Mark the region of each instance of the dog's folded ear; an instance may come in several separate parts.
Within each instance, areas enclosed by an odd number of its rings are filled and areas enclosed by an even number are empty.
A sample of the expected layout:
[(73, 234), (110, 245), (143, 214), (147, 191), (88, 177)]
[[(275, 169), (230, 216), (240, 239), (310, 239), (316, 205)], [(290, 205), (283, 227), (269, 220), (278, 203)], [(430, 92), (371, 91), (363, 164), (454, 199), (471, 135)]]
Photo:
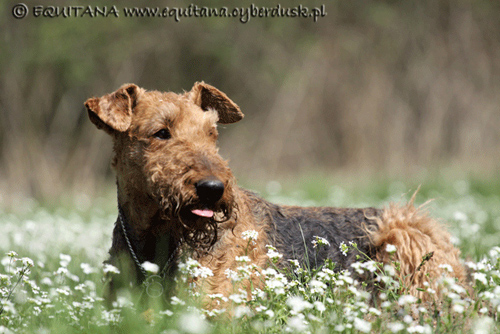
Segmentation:
[(189, 98), (191, 98), (194, 103), (198, 105), (204, 110), (212, 109), (218, 112), (219, 118), (219, 123), (226, 124), (234, 123), (242, 119), (244, 116), (239, 107), (230, 99), (225, 94), (214, 87), (203, 82), (196, 82), (191, 90), (188, 94)]
[(90, 120), (95, 124), (97, 128), (105, 130), (107, 133), (112, 134), (115, 132), (124, 132), (128, 130), (130, 126), (132, 117), (132, 110), (136, 103), (136, 99), (140, 88), (134, 84), (125, 84), (116, 91), (107, 95), (97, 98), (90, 98), (85, 103)]

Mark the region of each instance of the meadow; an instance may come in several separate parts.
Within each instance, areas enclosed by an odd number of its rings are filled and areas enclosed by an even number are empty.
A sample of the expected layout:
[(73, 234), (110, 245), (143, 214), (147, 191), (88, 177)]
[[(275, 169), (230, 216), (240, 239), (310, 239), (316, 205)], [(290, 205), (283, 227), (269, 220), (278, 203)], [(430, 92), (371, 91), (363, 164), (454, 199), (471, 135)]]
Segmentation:
[[(241, 257), (238, 271), (228, 273), (235, 283), (235, 289), (227, 301), (232, 307), (232, 316), (225, 310), (206, 311), (199, 307), (199, 294), (193, 292), (189, 283), (189, 276), (205, 277), (211, 273), (189, 258), (184, 259), (177, 280), (177, 294), (168, 300), (169, 307), (150, 299), (146, 314), (138, 305), (139, 294), (128, 292), (121, 294), (112, 308), (105, 308), (103, 301), (103, 272), (114, 270), (102, 265), (110, 245), (112, 227), (116, 218), (114, 194), (92, 199), (83, 196), (76, 198), (73, 204), (53, 207), (30, 201), (19, 202), (15, 210), (0, 208), (0, 333), (284, 333), (500, 333), (500, 183), (498, 179), (480, 180), (468, 178), (455, 180), (427, 180), (422, 186), (417, 197), (417, 204), (423, 204), (429, 197), (435, 200), (425, 206), (431, 213), (448, 224), (454, 243), (461, 249), (465, 264), (470, 271), (470, 282), (474, 292), (467, 292), (452, 280), (444, 277), (440, 280), (442, 299), (427, 304), (406, 294), (391, 267), (384, 267), (368, 259), (362, 259), (353, 270), (376, 273), (384, 284), (375, 300), (349, 272), (336, 272), (334, 263), (327, 263), (321, 268), (311, 269), (295, 266), (293, 272), (283, 272), (272, 266), (264, 271), (265, 289), (252, 289), (250, 296), (246, 291), (238, 289), (238, 283), (256, 271), (247, 257)], [(287, 204), (343, 206), (385, 206), (391, 201), (407, 201), (418, 185), (395, 181), (385, 181), (359, 186), (328, 186), (323, 182), (309, 179), (290, 189), (272, 181), (261, 192), (269, 200)], [(280, 256), (269, 246), (270, 262), (276, 261)], [(327, 240), (318, 239), (316, 247), (330, 247)], [(258, 236), (250, 232), (243, 236), (249, 243)], [(341, 251), (350, 252), (356, 245), (346, 244)], [(225, 296), (208, 296), (215, 300), (226, 300)], [(437, 293), (430, 288), (425, 292), (432, 296)]]

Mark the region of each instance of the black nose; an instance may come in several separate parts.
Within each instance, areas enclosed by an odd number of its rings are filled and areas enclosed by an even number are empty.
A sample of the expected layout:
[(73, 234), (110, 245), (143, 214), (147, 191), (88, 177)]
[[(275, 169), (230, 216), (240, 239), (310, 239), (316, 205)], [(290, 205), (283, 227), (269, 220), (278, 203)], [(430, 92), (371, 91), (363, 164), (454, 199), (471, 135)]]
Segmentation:
[(216, 179), (208, 179), (199, 181), (195, 185), (197, 194), (201, 202), (208, 205), (213, 204), (219, 200), (222, 196), (224, 192), (224, 184), (220, 180)]

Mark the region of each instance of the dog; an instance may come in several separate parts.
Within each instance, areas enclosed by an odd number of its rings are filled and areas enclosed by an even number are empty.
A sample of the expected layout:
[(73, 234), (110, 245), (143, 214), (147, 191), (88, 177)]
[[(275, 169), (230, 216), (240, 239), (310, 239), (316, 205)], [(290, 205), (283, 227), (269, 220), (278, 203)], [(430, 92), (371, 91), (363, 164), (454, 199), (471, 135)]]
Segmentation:
[[(114, 277), (110, 283), (111, 296), (119, 288), (130, 283), (139, 284), (150, 278), (143, 266), (144, 261), (156, 264), (160, 270), (156, 276), (168, 281), (173, 277), (181, 254), (189, 250), (201, 265), (210, 269), (213, 275), (204, 280), (203, 289), (206, 294), (230, 294), (234, 286), (226, 272), (238, 267), (237, 256), (247, 255), (258, 268), (266, 268), (270, 262), (265, 245), (273, 245), (283, 256), (278, 265), (286, 268), (289, 259), (298, 260), (301, 265), (309, 268), (319, 266), (327, 259), (333, 260), (338, 270), (352, 270), (351, 266), (361, 253), (376, 261), (390, 265), (398, 261), (397, 275), (410, 294), (425, 299), (425, 286), (435, 287), (439, 277), (447, 273), (461, 282), (465, 281), (465, 271), (460, 259), (460, 252), (450, 241), (450, 235), (443, 226), (421, 209), (415, 207), (412, 200), (404, 205), (391, 204), (386, 208), (346, 208), (285, 206), (273, 204), (253, 193), (237, 186), (236, 180), (227, 163), (218, 153), (217, 141), (218, 137), (217, 124), (230, 124), (240, 121), (244, 116), (237, 104), (216, 88), (203, 82), (196, 82), (190, 91), (178, 94), (170, 92), (148, 91), (133, 84), (125, 84), (113, 93), (88, 99), (85, 104), (91, 122), (112, 137), (114, 145), (114, 155), (112, 163), (117, 175), (118, 217), (114, 228), (109, 263), (128, 273)], [(254, 275), (249, 281), (243, 284), (246, 288), (263, 286), (262, 276)], [(345, 255), (339, 247), (350, 242), (357, 244), (356, 250)], [(242, 236), (245, 231), (255, 231), (259, 235), (251, 244)], [(312, 242), (317, 237), (324, 238), (330, 245), (315, 248)], [(395, 253), (387, 250), (387, 245), (395, 245)], [(444, 265), (453, 270), (450, 274), (444, 269)]]

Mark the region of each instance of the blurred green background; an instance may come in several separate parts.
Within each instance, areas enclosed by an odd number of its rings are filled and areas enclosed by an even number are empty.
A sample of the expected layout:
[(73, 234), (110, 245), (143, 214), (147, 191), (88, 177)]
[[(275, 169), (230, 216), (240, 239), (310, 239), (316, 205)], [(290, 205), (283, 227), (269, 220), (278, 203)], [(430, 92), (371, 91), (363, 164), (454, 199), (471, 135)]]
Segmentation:
[[(84, 2), (53, 0), (49, 2), (25, 1), (31, 12), (34, 5), (73, 6), (118, 6), (120, 17), (100, 17), (36, 18), (30, 13), (25, 19), (15, 19), (11, 13), (16, 1), (3, 1), (0, 7), (0, 202), (7, 205), (16, 198), (30, 197), (43, 201), (58, 199), (65, 194), (93, 194), (114, 184), (114, 175), (110, 168), (112, 150), (110, 138), (88, 121), (83, 103), (87, 98), (112, 92), (123, 83), (132, 82), (145, 88), (179, 92), (190, 89), (195, 81), (203, 80), (222, 90), (239, 105), (246, 116), (241, 123), (220, 127), (221, 154), (228, 159), (237, 177), (245, 184), (264, 184), (272, 179), (289, 182), (299, 175), (329, 175), (345, 181), (366, 178), (410, 178), (438, 171), (489, 178), (497, 174), (500, 163), (500, 2), (483, 0), (365, 1), (304, 1), (303, 5), (311, 8), (325, 5), (327, 16), (314, 21), (310, 18), (253, 18), (245, 25), (235, 18), (181, 18), (179, 23), (170, 18), (125, 18), (122, 11), (125, 6), (186, 7), (193, 2), (171, 1), (123, 1), (119, 3), (92, 0)], [(278, 2), (195, 1), (198, 6), (221, 7), (276, 6)], [(297, 6), (298, 2), (281, 2), (282, 7)]]

